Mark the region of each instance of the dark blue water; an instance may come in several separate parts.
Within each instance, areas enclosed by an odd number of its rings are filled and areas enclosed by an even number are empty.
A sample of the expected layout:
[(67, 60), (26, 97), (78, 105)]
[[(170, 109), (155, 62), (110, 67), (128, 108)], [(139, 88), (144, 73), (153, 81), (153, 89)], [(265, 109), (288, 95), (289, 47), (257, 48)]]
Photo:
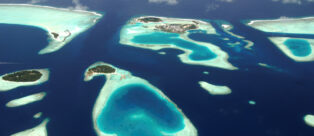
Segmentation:
[(213, 59), (217, 57), (217, 55), (215, 54), (209, 49), (205, 46), (200, 45), (184, 40), (179, 38), (179, 34), (173, 33), (154, 32), (154, 33), (149, 34), (145, 34), (136, 36), (132, 39), (132, 42), (142, 44), (154, 44), (167, 45), (171, 44), (185, 49), (191, 50), (192, 52), (189, 56), (190, 59), (193, 60), (198, 61), (209, 60)]
[[(145, 0), (131, 1), (117, 0), (115, 1), (81, 1), (91, 9), (98, 11), (106, 11), (106, 16), (93, 28), (75, 39), (57, 52), (50, 54), (38, 56), (37, 52), (47, 44), (46, 32), (36, 28), (6, 25), (0, 25), (0, 61), (18, 62), (18, 64), (6, 65), (0, 65), (0, 74), (31, 68), (51, 68), (51, 77), (49, 82), (38, 86), (24, 87), (0, 94), (0, 135), (5, 136), (37, 125), (42, 119), (36, 120), (31, 117), (36, 113), (42, 111), (44, 118), (48, 116), (51, 120), (48, 125), (48, 133), (52, 136), (86, 135), (91, 136), (96, 135), (92, 125), (92, 109), (97, 96), (105, 80), (101, 76), (88, 83), (83, 82), (83, 73), (87, 67), (97, 61), (103, 61), (132, 72), (135, 75), (144, 78), (160, 89), (172, 100), (177, 104), (196, 127), (200, 136), (228, 136), (232, 135), (255, 136), (314, 136), (314, 130), (303, 123), (303, 115), (314, 112), (313, 62), (301, 63), (295, 62), (286, 56), (267, 39), (269, 35), (243, 25), (240, 21), (244, 19), (271, 18), (277, 18), (281, 16), (297, 17), (314, 15), (313, 4), (284, 4), (258, 0), (240, 0), (233, 3), (221, 3), (218, 9), (206, 13), (206, 5), (216, 1), (201, 0), (196, 1), (182, 0), (177, 6), (169, 6), (162, 4), (150, 4)], [(233, 32), (245, 37), (255, 43), (252, 51), (243, 50), (236, 52), (233, 48), (222, 45), (218, 46), (229, 54), (231, 63), (239, 67), (239, 71), (231, 71), (208, 67), (187, 65), (181, 63), (176, 56), (183, 52), (173, 49), (162, 50), (168, 53), (164, 55), (160, 55), (153, 51), (126, 46), (118, 44), (120, 28), (132, 17), (139, 15), (147, 15), (207, 19), (220, 19), (230, 21), (234, 26)], [(3, 105), (10, 100), (41, 91), (47, 91), (47, 96), (43, 101), (18, 108), (7, 108)], [(207, 81), (214, 84), (227, 85), (233, 90), (232, 94), (225, 96), (212, 96), (200, 88), (197, 82), (201, 80)], [(285, 72), (279, 72), (256, 66), (259, 61), (281, 68)], [(71, 6), (71, 1), (55, 0), (47, 3), (51, 5), (65, 7)], [(257, 105), (253, 106), (248, 104), (247, 100), (255, 100)], [(201, 71), (209, 71), (211, 75), (203, 75)]]
[(290, 51), (291, 49), (292, 54), (299, 57), (303, 57), (307, 56), (311, 54), (312, 50), (310, 46), (310, 44), (307, 40), (297, 39), (287, 39), (283, 44), (287, 46)]
[(142, 84), (129, 84), (131, 85), (124, 86), (115, 91), (110, 97), (106, 105), (97, 119), (97, 123), (100, 130), (106, 133), (112, 134), (116, 134), (120, 136), (126, 136), (130, 135), (135, 136), (157, 136), (162, 135), (160, 131), (167, 132), (175, 132), (180, 130), (184, 128), (183, 117), (173, 104), (169, 103), (166, 99), (164, 99), (152, 89)]

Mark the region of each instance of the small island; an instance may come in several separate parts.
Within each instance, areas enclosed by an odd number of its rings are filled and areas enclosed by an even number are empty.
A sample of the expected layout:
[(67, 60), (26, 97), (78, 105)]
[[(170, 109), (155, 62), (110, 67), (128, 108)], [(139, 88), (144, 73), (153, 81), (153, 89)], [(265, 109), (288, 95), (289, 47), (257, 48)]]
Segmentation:
[(49, 120), (51, 119), (47, 118), (43, 121), (42, 122), (42, 123), (37, 126), (33, 128), (22, 131), (11, 135), (12, 136), (48, 136), (47, 129), (46, 127), (48, 122), (49, 122)]
[[(197, 136), (197, 130), (190, 121), (184, 114), (180, 108), (174, 103), (160, 90), (144, 79), (134, 76), (128, 71), (123, 70), (106, 63), (101, 62), (97, 62), (85, 70), (85, 81), (91, 81), (96, 76), (105, 76), (106, 80), (104, 85), (99, 94), (93, 109), (93, 122), (96, 133), (100, 136), (129, 135), (162, 135), (185, 136)], [(94, 72), (91, 74), (86, 74), (99, 66), (105, 66), (109, 69), (114, 68), (115, 72), (112, 69), (110, 73), (103, 72)]]
[(46, 93), (45, 92), (42, 92), (38, 93), (30, 95), (20, 98), (9, 101), (6, 105), (6, 107), (18, 107), (33, 103), (39, 101), (41, 101), (46, 95)]
[(122, 27), (120, 34), (120, 43), (124, 45), (154, 50), (159, 50), (167, 48), (172, 48), (179, 49), (185, 52), (178, 56), (182, 62), (187, 64), (208, 66), (226, 69), (229, 70), (236, 70), (237, 68), (228, 62), (229, 55), (224, 51), (220, 47), (208, 42), (202, 42), (193, 40), (188, 36), (192, 33), (199, 32), (209, 34), (217, 34), (215, 28), (211, 24), (211, 23), (200, 20), (192, 19), (170, 18), (165, 17), (147, 16), (140, 17), (136, 17), (129, 20), (127, 24)]
[(20, 71), (9, 74), (6, 75), (2, 77), (3, 80), (17, 82), (32, 82), (36, 81), (41, 78), (42, 74), (38, 71), (34, 70), (26, 70), (24, 71)]
[(157, 17), (141, 17), (143, 18), (138, 18), (137, 21), (140, 22), (146, 23), (153, 22), (162, 22), (162, 19), (161, 19)]
[(231, 89), (230, 88), (226, 86), (222, 86), (214, 85), (204, 81), (199, 81), (199, 84), (201, 87), (202, 88), (212, 95), (227, 95), (232, 93)]
[(43, 6), (27, 4), (0, 4), (0, 12), (1, 18), (0, 23), (6, 24), (23, 25), (32, 26), (40, 28), (47, 31), (49, 38), (49, 42), (47, 46), (38, 53), (43, 54), (50, 53), (54, 52), (60, 49), (81, 33), (84, 32), (90, 28), (95, 25), (102, 16), (101, 14), (94, 12), (79, 10), (72, 10), (64, 8), (58, 8), (47, 6)]
[(304, 120), (307, 125), (311, 127), (314, 127), (314, 115), (308, 114), (304, 116)]
[(31, 69), (29, 70), (23, 70), (10, 73), (0, 76), (0, 92), (3, 91), (8, 91), (19, 87), (26, 86), (38, 85), (48, 81), (49, 76), (49, 72), (50, 73), (48, 69)]

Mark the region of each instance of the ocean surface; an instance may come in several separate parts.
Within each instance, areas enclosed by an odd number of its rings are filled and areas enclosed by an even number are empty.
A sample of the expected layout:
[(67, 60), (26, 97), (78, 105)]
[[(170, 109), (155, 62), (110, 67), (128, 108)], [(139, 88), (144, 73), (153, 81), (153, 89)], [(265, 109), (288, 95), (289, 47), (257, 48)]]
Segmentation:
[[(198, 131), (199, 136), (313, 136), (314, 129), (306, 125), (303, 120), (305, 114), (314, 114), (314, 77), (313, 62), (300, 63), (290, 59), (268, 40), (267, 36), (285, 36), (289, 34), (266, 34), (243, 25), (240, 21), (248, 19), (262, 19), (278, 18), (282, 16), (293, 17), (314, 16), (313, 3), (295, 4), (283, 4), (279, 2), (252, 0), (242, 0), (236, 1), (231, 4), (220, 2), (217, 9), (207, 11), (205, 6), (218, 1), (212, 1), (200, 0), (196, 1), (182, 0), (177, 5), (153, 4), (143, 0), (133, 1), (117, 0), (115, 1), (81, 1), (92, 10), (107, 13), (95, 26), (77, 37), (59, 51), (44, 55), (37, 55), (38, 51), (47, 45), (47, 35), (45, 31), (35, 27), (0, 24), (0, 62), (5, 62), (9, 64), (0, 64), (0, 75), (18, 70), (38, 68), (49, 68), (51, 72), (49, 81), (37, 86), (23, 87), (0, 93), (0, 136), (6, 136), (35, 126), (47, 117), (51, 118), (47, 128), (49, 136), (97, 136), (93, 128), (92, 111), (96, 98), (105, 81), (104, 77), (97, 77), (90, 82), (83, 82), (83, 75), (87, 67), (97, 61), (102, 61), (131, 72), (136, 76), (143, 78), (158, 88), (174, 102), (191, 121)], [(162, 49), (167, 55), (161, 55), (156, 51), (132, 47), (119, 44), (120, 29), (131, 18), (140, 15), (149, 15), (210, 20), (222, 20), (229, 21), (235, 28), (231, 31), (255, 43), (251, 50), (233, 48), (222, 43), (221, 39), (208, 35), (194, 36), (190, 38), (200, 41), (208, 36), (214, 39), (204, 41), (214, 43), (229, 54), (229, 61), (240, 69), (233, 71), (210, 67), (182, 64), (177, 55), (183, 52), (175, 49)], [(4, 106), (10, 100), (42, 91), (47, 92), (47, 96), (42, 101), (17, 108), (8, 108)], [(198, 81), (205, 81), (218, 85), (226, 85), (232, 89), (232, 94), (223, 96), (214, 96), (199, 87)], [(52, 1), (44, 4), (59, 7), (66, 7), (71, 6), (71, 2), (64, 2), (60, 0)], [(33, 115), (39, 112), (43, 112), (42, 118), (33, 120)], [(256, 65), (261, 62), (271, 65), (270, 69)], [(291, 35), (297, 37), (314, 38), (314, 35)], [(249, 100), (254, 100), (256, 105), (249, 105)], [(205, 75), (202, 71), (208, 71), (210, 75)]]

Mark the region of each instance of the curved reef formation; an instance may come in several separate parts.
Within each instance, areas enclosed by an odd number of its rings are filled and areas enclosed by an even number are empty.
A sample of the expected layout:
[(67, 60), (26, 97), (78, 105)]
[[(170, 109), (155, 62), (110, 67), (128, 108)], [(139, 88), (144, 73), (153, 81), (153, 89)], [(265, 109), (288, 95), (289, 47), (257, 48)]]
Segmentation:
[(126, 45), (154, 50), (158, 50), (166, 48), (175, 48), (184, 51), (184, 53), (179, 55), (180, 60), (184, 63), (190, 64), (216, 67), (231, 70), (238, 69), (228, 62), (229, 57), (227, 53), (222, 50), (217, 46), (210, 43), (205, 42), (201, 42), (193, 40), (187, 36), (195, 31), (205, 32), (207, 34), (216, 34), (215, 28), (209, 23), (203, 21), (190, 19), (169, 18), (163, 17), (148, 16), (132, 18), (122, 29), (120, 33), (120, 43)]
[(21, 132), (19, 132), (15, 134), (11, 135), (12, 136), (48, 136), (47, 130), (46, 128), (47, 124), (49, 121), (48, 117), (47, 119), (45, 119), (42, 123), (35, 127), (30, 129), (25, 130)]
[(314, 39), (293, 38), (288, 37), (270, 37), (269, 39), (286, 55), (290, 58), (294, 60), (299, 62), (303, 62), (314, 61)]
[(231, 89), (229, 87), (225, 86), (219, 86), (208, 83), (204, 81), (199, 81), (200, 86), (212, 95), (227, 95), (232, 93)]
[[(95, 130), (99, 136), (113, 136), (120, 135), (118, 136), (139, 135), (149, 135), (162, 136), (166, 135), (177, 136), (197, 136), (197, 131), (193, 125), (189, 120), (182, 112), (167, 96), (162, 93), (162, 91), (155, 87), (145, 80), (141, 78), (133, 76), (130, 72), (123, 70), (102, 62), (97, 62), (89, 67), (86, 71), (84, 80), (89, 81), (93, 79), (93, 77), (103, 75), (106, 77), (106, 81), (97, 99), (93, 109), (93, 121)], [(98, 73), (96, 72), (90, 73), (90, 70), (100, 66), (106, 66), (115, 69), (115, 72), (103, 73)]]
[(314, 115), (308, 114), (309, 115), (305, 115), (304, 118), (305, 123), (309, 126), (314, 127)]
[(43, 83), (47, 81), (49, 77), (49, 70), (47, 69), (32, 69), (30, 70), (24, 70), (11, 73), (0, 76), (0, 92), (2, 91), (6, 91), (17, 88), (18, 87), (24, 86), (28, 86), (37, 85)]
[(285, 18), (281, 18), (272, 20), (252, 20), (244, 22), (249, 26), (264, 32), (281, 33), (285, 33), (304, 34), (314, 34), (314, 17), (296, 18), (289, 18), (283, 17)]
[(44, 54), (54, 52), (60, 49), (81, 33), (85, 31), (94, 25), (102, 16), (101, 14), (94, 12), (67, 9), (44, 6), (33, 5), (25, 4), (0, 4), (0, 23), (7, 24), (12, 24), (33, 26), (38, 27), (45, 30), (48, 34), (50, 38), (49, 37), (49, 42), (48, 46), (40, 51), (39, 54)]
[(36, 101), (40, 101), (41, 100), (46, 96), (46, 93), (45, 92), (42, 92), (38, 93), (30, 95), (24, 97), (9, 101), (6, 105), (8, 107), (17, 107), (25, 105), (36, 102)]

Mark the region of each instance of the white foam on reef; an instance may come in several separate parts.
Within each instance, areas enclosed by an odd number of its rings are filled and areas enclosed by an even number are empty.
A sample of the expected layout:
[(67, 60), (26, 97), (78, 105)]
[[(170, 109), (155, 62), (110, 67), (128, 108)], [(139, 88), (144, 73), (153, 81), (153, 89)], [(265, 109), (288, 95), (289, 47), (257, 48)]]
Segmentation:
[[(43, 83), (47, 81), (48, 81), (49, 77), (49, 73), (50, 73), (49, 69), (29, 69), (31, 70), (35, 70), (41, 73), (42, 74), (41, 78), (36, 81), (32, 82), (16, 82), (3, 80), (3, 77), (7, 74), (0, 76), (0, 92), (4, 92), (7, 91), (20, 87), (25, 86), (29, 86), (38, 85)], [(10, 73), (8, 74), (13, 74), (11, 73)]]
[(308, 114), (309, 115), (305, 115), (304, 118), (305, 123), (309, 126), (314, 127), (314, 115)]
[(296, 38), (292, 38), (295, 39), (299, 39), (306, 40), (310, 43), (310, 47), (312, 51), (310, 52), (312, 53), (307, 56), (302, 57), (296, 56), (291, 52), (291, 50), (283, 43), (288, 39), (292, 39), (289, 37), (269, 37), (269, 40), (273, 43), (287, 56), (295, 61), (300, 62), (305, 62), (314, 61), (314, 40), (312, 39)]
[(287, 33), (306, 34), (314, 34), (314, 17), (306, 17), (302, 18), (282, 18), (271, 20), (251, 20), (250, 22), (246, 23), (248, 26), (252, 27), (261, 31), (268, 32)]
[[(142, 84), (152, 89), (153, 90), (160, 96), (164, 99), (171, 103), (175, 105), (178, 111), (180, 112), (184, 119), (184, 123), (185, 127), (181, 130), (175, 133), (168, 133), (164, 132), (164, 134), (178, 136), (197, 136), (197, 131), (196, 129), (190, 121), (184, 114), (177, 106), (177, 105), (170, 100), (162, 91), (152, 85), (147, 81), (141, 78), (134, 76), (129, 72), (118, 68), (113, 66), (112, 65), (101, 62), (96, 62), (96, 63), (92, 65), (86, 70), (84, 79), (85, 81), (89, 81), (93, 79), (93, 77), (103, 75), (106, 77), (106, 82), (97, 98), (96, 102), (93, 109), (93, 116), (92, 114), (93, 120), (94, 128), (96, 132), (99, 136), (116, 136), (116, 134), (109, 134), (102, 132), (98, 126), (97, 125), (96, 121), (101, 112), (106, 105), (110, 96), (119, 88), (126, 85), (135, 84)], [(99, 65), (107, 65), (112, 67), (116, 69), (116, 73), (104, 74), (94, 73), (93, 75), (87, 74), (88, 69), (98, 66)]]
[[(33, 26), (38, 27), (48, 32), (49, 38), (49, 44), (43, 49), (38, 54), (44, 54), (54, 52), (60, 49), (81, 33), (85, 31), (94, 25), (102, 16), (101, 14), (94, 12), (85, 11), (79, 10), (73, 10), (62, 8), (56, 8), (47, 6), (43, 6), (26, 4), (0, 4), (0, 23), (7, 24), (12, 24)], [(57, 33), (60, 35), (55, 39), (52, 33)]]
[(200, 86), (212, 95), (227, 95), (232, 93), (231, 89), (229, 87), (225, 86), (220, 86), (211, 84), (204, 81), (199, 81)]
[[(218, 56), (217, 57), (209, 60), (204, 60), (198, 61), (192, 60), (188, 57), (193, 51), (171, 44), (164, 45), (152, 44), (140, 44), (132, 42), (132, 39), (136, 36), (156, 32), (155, 27), (156, 25), (167, 24), (197, 24), (199, 30), (204, 30), (208, 34), (216, 34), (216, 30), (210, 23), (199, 20), (191, 19), (170, 18), (162, 17), (157, 17), (163, 20), (163, 22), (151, 23), (144, 23), (143, 26), (131, 26), (138, 22), (136, 20), (143, 17), (138, 18), (134, 18), (129, 21), (122, 29), (120, 33), (120, 43), (126, 45), (142, 48), (154, 50), (160, 50), (166, 48), (173, 48), (182, 50), (184, 53), (179, 55), (180, 60), (184, 63), (189, 64), (195, 65), (199, 65), (215, 67), (231, 70), (236, 70), (237, 68), (227, 61), (229, 57), (227, 53), (222, 50), (217, 46), (210, 43), (200, 42), (193, 40), (188, 37), (189, 33), (187, 30), (184, 34), (180, 34), (180, 38), (187, 41), (206, 47)], [(147, 17), (155, 17), (157, 16), (144, 16)]]
[(25, 130), (21, 132), (19, 132), (15, 134), (11, 135), (12, 136), (46, 136), (48, 135), (46, 127), (48, 122), (49, 122), (49, 120), (47, 117), (42, 123), (35, 127), (30, 129)]
[(39, 101), (43, 99), (46, 95), (46, 93), (45, 92), (42, 92), (38, 93), (30, 95), (20, 98), (9, 101), (6, 105), (8, 107), (17, 107), (25, 105)]

